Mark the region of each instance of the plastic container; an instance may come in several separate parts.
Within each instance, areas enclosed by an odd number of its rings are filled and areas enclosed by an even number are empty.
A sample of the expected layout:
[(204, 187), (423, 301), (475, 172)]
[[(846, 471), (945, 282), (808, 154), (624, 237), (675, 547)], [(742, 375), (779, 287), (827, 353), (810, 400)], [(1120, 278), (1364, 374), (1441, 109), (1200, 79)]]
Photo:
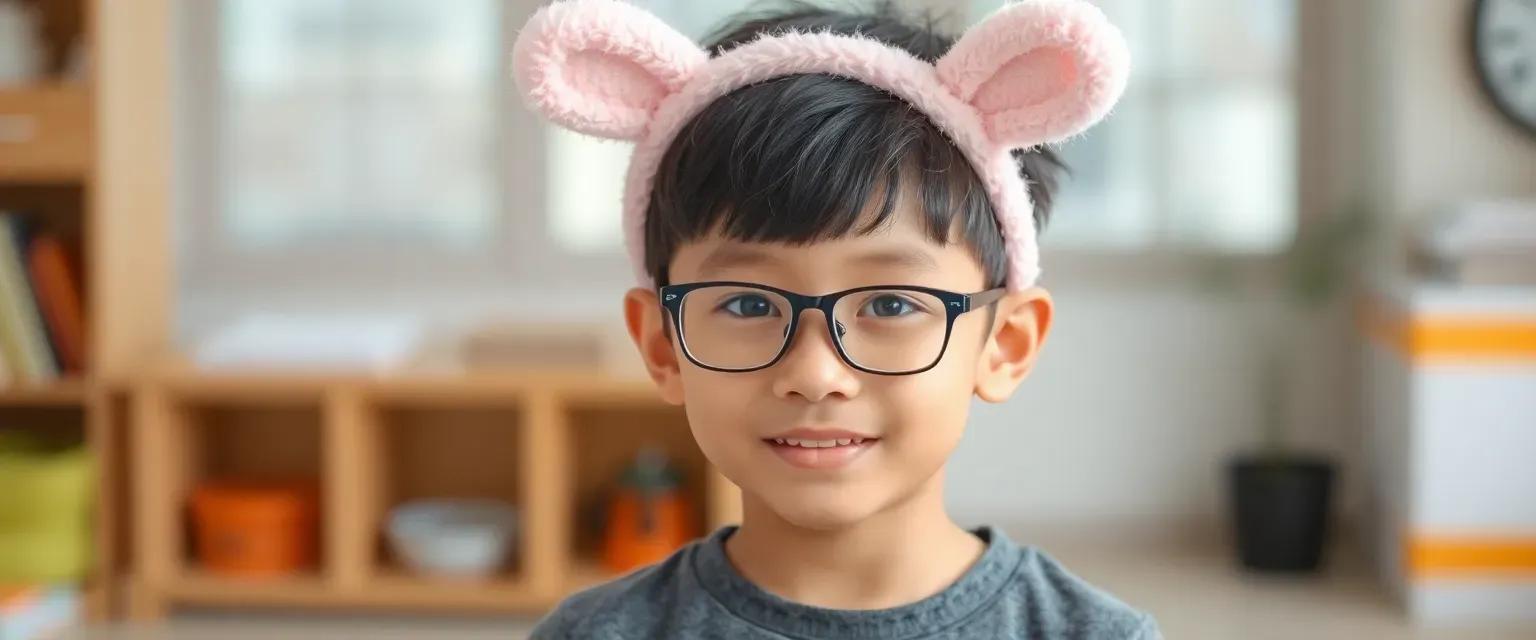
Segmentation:
[(197, 560), (207, 571), (231, 577), (258, 578), (289, 575), (313, 568), (317, 561), (319, 504), (317, 486), (312, 483), (273, 483), (224, 482), (203, 485), (197, 489), (192, 500)]
[(80, 448), (51, 448), (19, 432), (0, 432), (0, 506), (0, 584), (58, 583), (79, 581), (87, 575), (92, 559), (91, 513), (95, 494), (95, 475), (90, 456)]
[(505, 564), (517, 531), (517, 513), (514, 508), (501, 502), (486, 500), (425, 500), (404, 504), (392, 511), (387, 526), (387, 535), (397, 555), (408, 568), (424, 575), (458, 579), (487, 577), (498, 572)]

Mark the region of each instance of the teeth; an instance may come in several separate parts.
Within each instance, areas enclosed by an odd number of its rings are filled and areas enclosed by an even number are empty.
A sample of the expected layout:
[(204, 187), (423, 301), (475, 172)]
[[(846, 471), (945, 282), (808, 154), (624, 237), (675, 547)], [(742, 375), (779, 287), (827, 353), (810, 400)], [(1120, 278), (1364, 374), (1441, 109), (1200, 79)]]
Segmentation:
[(862, 444), (866, 438), (847, 438), (828, 440), (801, 440), (793, 438), (775, 438), (774, 442), (781, 445), (796, 446), (808, 448), (826, 448)]

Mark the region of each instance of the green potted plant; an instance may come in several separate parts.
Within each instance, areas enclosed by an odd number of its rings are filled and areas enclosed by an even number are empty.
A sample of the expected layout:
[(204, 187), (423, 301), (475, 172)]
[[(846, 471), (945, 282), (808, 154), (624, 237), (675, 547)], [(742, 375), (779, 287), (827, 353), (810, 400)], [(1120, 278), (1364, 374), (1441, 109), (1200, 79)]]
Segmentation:
[(1258, 447), (1236, 453), (1227, 463), (1225, 477), (1232, 527), (1240, 563), (1253, 571), (1299, 573), (1316, 571), (1323, 562), (1324, 550), (1332, 529), (1331, 517), (1337, 463), (1326, 455), (1296, 448), (1288, 434), (1293, 422), (1289, 406), (1298, 366), (1297, 330), (1307, 326), (1353, 282), (1369, 219), (1358, 207), (1337, 215), (1304, 223), (1274, 266), (1265, 270), (1264, 285), (1242, 289), (1279, 295), (1278, 310), (1263, 315), (1261, 344), (1265, 350), (1259, 377), (1263, 411), (1259, 417), (1262, 434)]

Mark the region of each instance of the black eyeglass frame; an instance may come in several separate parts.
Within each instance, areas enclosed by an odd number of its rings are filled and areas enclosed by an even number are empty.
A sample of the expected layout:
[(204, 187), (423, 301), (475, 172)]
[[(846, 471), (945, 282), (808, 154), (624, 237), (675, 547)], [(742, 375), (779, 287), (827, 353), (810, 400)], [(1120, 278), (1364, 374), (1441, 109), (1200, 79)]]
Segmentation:
[[(1006, 288), (1000, 287), (972, 294), (966, 294), (915, 285), (881, 285), (860, 287), (817, 296), (809, 296), (762, 284), (736, 281), (706, 281), (662, 286), (657, 290), (661, 306), (667, 311), (685, 356), (694, 365), (707, 370), (728, 373), (745, 373), (763, 370), (776, 365), (787, 353), (799, 328), (801, 314), (815, 308), (823, 313), (830, 337), (841, 360), (850, 367), (865, 373), (890, 376), (913, 375), (925, 372), (936, 366), (945, 355), (956, 319), (973, 310), (990, 306), (1006, 294)], [(909, 291), (930, 295), (941, 300), (946, 311), (946, 323), (943, 343), (939, 353), (931, 363), (919, 369), (907, 371), (884, 371), (865, 367), (854, 361), (844, 348), (838, 329), (841, 325), (834, 315), (835, 306), (843, 297), (867, 291)], [(682, 307), (687, 294), (696, 290), (722, 286), (756, 289), (774, 293), (788, 300), (791, 306), (789, 325), (780, 349), (771, 360), (762, 365), (745, 368), (723, 368), (706, 364), (697, 359), (689, 350), (683, 328)]]

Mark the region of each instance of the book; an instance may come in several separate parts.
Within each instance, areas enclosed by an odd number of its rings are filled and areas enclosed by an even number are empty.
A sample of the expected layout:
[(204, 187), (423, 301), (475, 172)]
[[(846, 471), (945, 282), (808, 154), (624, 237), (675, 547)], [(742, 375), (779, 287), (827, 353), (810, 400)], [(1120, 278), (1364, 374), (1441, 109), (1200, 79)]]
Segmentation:
[(80, 375), (86, 370), (86, 312), (82, 292), (80, 267), (70, 244), (58, 235), (40, 230), (18, 213), (0, 211), (0, 383), (36, 383), (52, 381), (65, 374)]
[(13, 379), (25, 382), (49, 381), (58, 377), (58, 370), (48, 343), (28, 278), (24, 259), (27, 236), (26, 228), (20, 217), (14, 214), (4, 214), (0, 219), (0, 318), (0, 340), (3, 340), (7, 359), (13, 366)]
[(48, 335), (56, 353), (58, 361), (65, 373), (78, 375), (84, 372), (86, 352), (86, 324), (77, 275), (68, 251), (63, 241), (54, 236), (40, 235), (35, 238), (29, 247), (27, 256), (30, 280), (47, 327)]

